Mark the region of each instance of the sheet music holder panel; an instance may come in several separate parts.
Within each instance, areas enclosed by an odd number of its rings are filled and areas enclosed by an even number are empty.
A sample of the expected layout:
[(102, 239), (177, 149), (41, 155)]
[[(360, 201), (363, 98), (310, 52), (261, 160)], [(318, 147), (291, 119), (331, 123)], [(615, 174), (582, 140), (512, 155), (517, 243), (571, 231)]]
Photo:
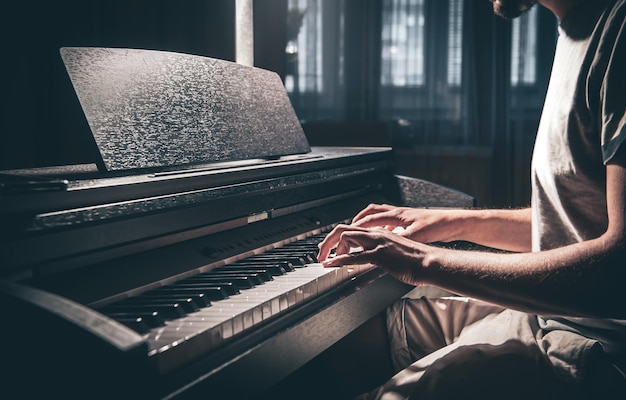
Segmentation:
[(273, 158), (286, 155), (310, 152), (309, 145), (278, 75), (272, 72), (212, 58), (178, 53), (140, 49), (69, 47), (59, 50), (92, 132), (101, 156), (100, 168), (104, 171), (113, 171), (154, 168), (259, 158)]

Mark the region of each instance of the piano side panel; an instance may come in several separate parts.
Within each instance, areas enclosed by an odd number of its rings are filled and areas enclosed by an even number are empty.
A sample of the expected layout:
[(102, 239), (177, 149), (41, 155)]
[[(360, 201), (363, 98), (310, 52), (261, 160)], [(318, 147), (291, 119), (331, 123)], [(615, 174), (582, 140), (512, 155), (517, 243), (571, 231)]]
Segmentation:
[(0, 341), (3, 345), (2, 356), (4, 368), (1, 379), (3, 395), (12, 393), (20, 398), (29, 399), (52, 398), (77, 399), (146, 398), (154, 396), (147, 385), (149, 373), (151, 369), (145, 356), (147, 349), (146, 343), (138, 334), (82, 305), (52, 294), (28, 287), (0, 281), (0, 301), (3, 307), (4, 324), (0, 332)]
[(475, 198), (460, 191), (424, 180), (400, 175), (394, 175), (394, 186), (397, 191), (397, 196), (398, 204), (410, 207), (443, 207), (466, 208), (475, 206)]

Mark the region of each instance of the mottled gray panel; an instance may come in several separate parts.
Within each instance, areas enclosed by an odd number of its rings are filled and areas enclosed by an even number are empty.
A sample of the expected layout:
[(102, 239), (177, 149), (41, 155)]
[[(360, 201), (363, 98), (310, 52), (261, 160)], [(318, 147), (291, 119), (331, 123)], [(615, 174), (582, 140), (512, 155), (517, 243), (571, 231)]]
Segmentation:
[(104, 166), (109, 171), (174, 166), (222, 161), (273, 157), (310, 152), (310, 148), (280, 78), (275, 73), (222, 60), (199, 56), (150, 50), (103, 48), (61, 48), (61, 55), (101, 154)]
[(401, 204), (411, 207), (457, 207), (462, 208), (473, 207), (475, 204), (475, 199), (471, 196), (456, 190), (427, 181), (405, 176), (395, 175), (401, 199)]

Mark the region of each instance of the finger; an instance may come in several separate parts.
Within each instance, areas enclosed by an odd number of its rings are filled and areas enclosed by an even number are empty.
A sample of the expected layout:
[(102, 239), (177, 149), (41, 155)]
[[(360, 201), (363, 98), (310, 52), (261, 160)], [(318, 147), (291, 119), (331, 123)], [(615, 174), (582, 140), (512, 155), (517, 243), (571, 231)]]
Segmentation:
[(363, 251), (358, 252), (354, 252), (346, 254), (339, 255), (333, 258), (328, 259), (323, 261), (322, 264), (325, 267), (339, 267), (349, 265), (362, 265), (370, 263), (370, 256), (369, 252)]
[(332, 231), (318, 244), (318, 252), (317, 259), (320, 261), (327, 259), (332, 249), (336, 247), (338, 241), (339, 235), (336, 229)]
[(371, 204), (357, 214), (352, 220), (353, 224), (359, 221), (365, 217), (370, 215), (388, 211), (395, 207), (385, 204)]
[(341, 234), (335, 250), (335, 257), (341, 255), (348, 254), (352, 254), (357, 252), (361, 252), (366, 248), (366, 243), (368, 243), (368, 231), (362, 230), (357, 230), (351, 229), (345, 231)]
[(364, 228), (370, 228), (390, 226), (394, 227), (401, 226), (405, 223), (397, 217), (396, 213), (390, 211), (386, 211), (388, 212), (383, 212), (366, 216), (361, 219), (352, 225)]
[(360, 229), (350, 226), (350, 230), (345, 230), (341, 235), (336, 249), (334, 258), (326, 260), (322, 264), (328, 267), (334, 266), (375, 263), (381, 242), (388, 240), (390, 232), (382, 228), (374, 229)]
[(348, 225), (344, 224), (338, 224), (318, 245), (318, 260), (321, 261), (327, 259), (332, 249), (336, 248), (343, 232), (354, 228)]
[(430, 232), (424, 230), (423, 226), (419, 226), (416, 224), (412, 224), (405, 227), (402, 230), (398, 229), (393, 232), (398, 235), (409, 239), (413, 241), (420, 242), (429, 242), (430, 236)]

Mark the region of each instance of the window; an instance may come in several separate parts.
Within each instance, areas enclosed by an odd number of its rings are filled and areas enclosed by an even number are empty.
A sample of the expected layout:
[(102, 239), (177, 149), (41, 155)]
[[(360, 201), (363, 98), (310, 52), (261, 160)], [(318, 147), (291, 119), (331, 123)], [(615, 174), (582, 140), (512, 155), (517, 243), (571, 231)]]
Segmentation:
[(383, 0), (382, 50), (381, 59), (382, 64), (381, 81), (382, 86), (397, 86), (401, 87), (412, 86), (423, 86), (425, 81), (425, 39), (424, 28), (425, 24), (424, 5), (424, 0)]
[[(460, 86), (461, 80), (463, 45), (462, 41), (463, 23), (463, 0), (448, 0), (447, 32), (435, 31), (435, 27), (427, 27), (425, 0), (383, 0), (382, 17), (382, 44), (381, 61), (382, 65), (381, 82), (382, 86), (416, 87), (424, 85), (426, 80), (426, 37), (443, 33), (447, 39), (446, 47), (447, 65), (447, 83), (451, 86)], [(431, 0), (430, 5), (435, 12), (445, 3), (440, 1), (439, 7)]]
[(534, 85), (537, 79), (537, 39), (538, 17), (538, 8), (534, 6), (531, 10), (519, 18), (512, 20), (511, 67), (511, 86)]
[(382, 23), (381, 79), (378, 101), (378, 116), (389, 123), (394, 136), (402, 142), (413, 146), (436, 145), (457, 145), (472, 144), (477, 140), (470, 129), (462, 124), (468, 112), (464, 98), (464, 91), (470, 87), (463, 83), (464, 46), (463, 37), (465, 0), (383, 0)]
[(451, 86), (461, 86), (463, 45), (462, 41), (463, 31), (463, 0), (450, 0), (449, 5), (448, 30), (448, 46), (447, 75), (447, 83)]
[(343, 117), (345, 89), (343, 80), (344, 74), (344, 0), (288, 0), (287, 42), (285, 50), (287, 65), (285, 80), (285, 87), (301, 120), (337, 119)]
[(324, 57), (323, 50), (321, 0), (288, 0), (288, 28), (290, 32), (285, 51), (288, 57), (292, 58), (293, 64), (291, 69), (285, 80), (285, 85), (288, 92), (323, 92), (323, 72), (322, 68)]
[[(506, 118), (524, 128), (519, 131), (530, 131), (530, 121), (535, 124), (542, 104), (553, 47), (550, 40), (538, 42), (539, 31), (548, 36), (554, 29), (554, 17), (537, 5), (521, 17), (508, 22), (495, 17), (488, 6), (479, 6), (472, 0), (288, 0), (288, 39), (286, 48), (287, 66), (285, 85), (300, 119), (304, 122), (327, 121), (367, 121), (387, 124), (392, 137), (402, 145), (417, 147), (491, 147), (496, 134), (507, 127), (494, 129), (494, 104), (505, 104), (512, 112)], [(502, 71), (501, 66), (509, 68), (502, 76), (511, 86), (495, 90), (494, 71)], [(508, 44), (496, 40), (510, 32), (511, 40)], [(509, 111), (498, 110), (500, 116)]]

